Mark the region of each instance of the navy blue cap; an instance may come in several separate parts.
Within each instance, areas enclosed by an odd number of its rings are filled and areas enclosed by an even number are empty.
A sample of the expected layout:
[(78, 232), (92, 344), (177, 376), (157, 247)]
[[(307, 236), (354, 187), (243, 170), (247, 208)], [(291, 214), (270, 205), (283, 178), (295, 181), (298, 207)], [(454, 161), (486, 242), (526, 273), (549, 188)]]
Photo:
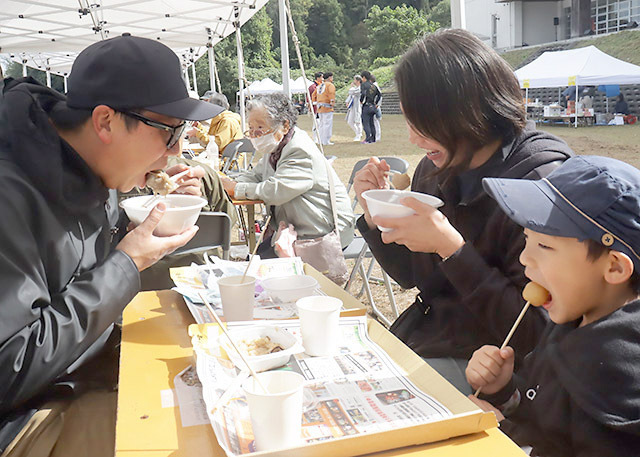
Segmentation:
[(483, 178), (483, 187), (497, 202), (509, 217), (521, 226), (547, 235), (576, 238), (582, 241), (589, 239), (594, 240), (611, 249), (625, 253), (632, 259), (636, 271), (640, 271), (640, 170), (616, 159), (596, 156), (577, 156), (569, 159), (545, 178), (537, 181), (521, 179)]
[(72, 108), (85, 109), (92, 109), (99, 105), (106, 105), (121, 111), (138, 108), (184, 120), (204, 120), (217, 116), (224, 109), (213, 104), (190, 98), (182, 74), (180, 62), (176, 54), (164, 44), (153, 40), (124, 34), (122, 36), (97, 42), (84, 49), (75, 60), (68, 79), (67, 105)]

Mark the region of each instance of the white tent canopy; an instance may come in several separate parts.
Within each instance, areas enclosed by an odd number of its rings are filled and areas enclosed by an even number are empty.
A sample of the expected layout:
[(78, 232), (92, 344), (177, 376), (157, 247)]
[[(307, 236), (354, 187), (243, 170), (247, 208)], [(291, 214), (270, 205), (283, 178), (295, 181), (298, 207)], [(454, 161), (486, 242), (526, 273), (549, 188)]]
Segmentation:
[(255, 81), (248, 86), (248, 87), (244, 89), (246, 95), (266, 94), (268, 93), (283, 92), (283, 86), (275, 82), (269, 78), (265, 78), (259, 81)]
[[(265, 78), (260, 81), (255, 81), (245, 88), (245, 95), (253, 95), (271, 93), (280, 92), (284, 92), (283, 85), (279, 84), (269, 78)], [(290, 90), (292, 94), (301, 94), (307, 91), (312, 82), (306, 79), (306, 85), (304, 78), (301, 76), (295, 80), (291, 79), (290, 78), (289, 83)]]
[(102, 39), (118, 36), (125, 32), (163, 42), (185, 60), (190, 61), (206, 52), (208, 44), (213, 45), (235, 31), (234, 22), (238, 20), (241, 26), (264, 6), (268, 0), (108, 0), (58, 0), (54, 2), (44, 2), (37, 0), (2, 0), (0, 15), (0, 53), (12, 55), (13, 59), (19, 62), (26, 60), (28, 66), (45, 69), (58, 74), (68, 73), (71, 63), (79, 51)]
[(635, 84), (640, 83), (640, 66), (634, 65), (615, 58), (601, 51), (593, 45), (582, 48), (563, 51), (546, 52), (532, 62), (515, 71), (521, 87), (526, 88), (558, 87), (571, 85), (590, 86), (613, 84)]
[(306, 93), (309, 87), (312, 83), (311, 81), (307, 80), (306, 80), (301, 76), (295, 80), (291, 80), (290, 86), (291, 92), (292, 93), (297, 94)]

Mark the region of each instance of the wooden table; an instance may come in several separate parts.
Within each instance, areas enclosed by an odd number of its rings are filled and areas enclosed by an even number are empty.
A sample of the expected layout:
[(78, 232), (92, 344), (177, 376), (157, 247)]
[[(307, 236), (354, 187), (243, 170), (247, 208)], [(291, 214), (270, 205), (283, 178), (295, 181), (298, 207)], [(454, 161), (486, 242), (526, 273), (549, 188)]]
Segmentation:
[(264, 202), (261, 200), (240, 200), (232, 199), (232, 203), (236, 206), (242, 207), (246, 207), (247, 213), (247, 231), (245, 232), (245, 236), (248, 241), (249, 249), (251, 253), (256, 245), (255, 226), (256, 219), (255, 216), (255, 205), (263, 204)]
[[(174, 388), (173, 381), (175, 376), (192, 363), (193, 353), (186, 326), (194, 322), (179, 295), (173, 291), (142, 292), (124, 309), (118, 405), (116, 432), (116, 455), (120, 457), (137, 457), (224, 456), (210, 425), (201, 425), (182, 427), (178, 407), (162, 407), (161, 392)], [(494, 457), (525, 456), (523, 452), (495, 427), (487, 431), (434, 443), (391, 450), (376, 454), (382, 456), (451, 457), (455, 456)], [(324, 292), (342, 297), (346, 308), (362, 305), (336, 285), (321, 283)]]

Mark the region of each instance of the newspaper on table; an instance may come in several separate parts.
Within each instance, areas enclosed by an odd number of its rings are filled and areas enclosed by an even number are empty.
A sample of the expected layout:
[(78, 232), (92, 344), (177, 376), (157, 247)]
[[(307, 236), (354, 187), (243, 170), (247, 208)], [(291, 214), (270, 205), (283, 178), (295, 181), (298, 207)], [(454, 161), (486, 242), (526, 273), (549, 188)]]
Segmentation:
[[(451, 412), (439, 402), (416, 387), (407, 377), (405, 372), (368, 336), (366, 317), (341, 317), (340, 322), (342, 340), (336, 355), (324, 357), (310, 357), (303, 353), (291, 356), (287, 365), (281, 369), (292, 370), (305, 376), (305, 402), (303, 409), (301, 445), (353, 435), (372, 433), (441, 420), (452, 416)], [(214, 345), (205, 350), (194, 341), (196, 356), (196, 370), (203, 387), (203, 396), (212, 426), (219, 443), (229, 457), (256, 451), (255, 447), (247, 402), (240, 386), (247, 375), (244, 371), (239, 372), (228, 359), (222, 358)], [(301, 339), (299, 320), (287, 320), (268, 323), (286, 329)], [(236, 328), (252, 324), (244, 323), (228, 323), (228, 328)]]
[[(197, 323), (211, 323), (215, 321), (200, 298), (199, 294), (203, 293), (218, 315), (222, 316), (222, 309), (219, 289), (216, 281), (224, 276), (243, 275), (248, 263), (224, 260), (214, 256), (209, 256), (211, 263), (203, 265), (192, 264), (187, 267), (170, 268), (170, 275), (175, 285), (173, 289), (182, 295), (187, 306)], [(304, 274), (304, 266), (301, 257), (269, 259), (262, 260), (257, 255), (251, 264), (247, 275), (257, 278), (254, 314), (254, 319), (284, 319), (294, 317), (296, 312), (294, 303), (275, 302), (268, 296), (260, 282), (266, 278)]]

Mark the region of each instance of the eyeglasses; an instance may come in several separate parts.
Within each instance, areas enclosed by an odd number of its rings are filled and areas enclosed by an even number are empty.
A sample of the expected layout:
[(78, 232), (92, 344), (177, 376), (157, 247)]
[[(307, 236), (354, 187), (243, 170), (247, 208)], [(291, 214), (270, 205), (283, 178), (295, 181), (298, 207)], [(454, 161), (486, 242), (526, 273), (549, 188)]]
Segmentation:
[(167, 149), (172, 149), (177, 144), (184, 132), (187, 125), (185, 121), (176, 126), (169, 125), (153, 120), (134, 112), (122, 111), (123, 114), (139, 121), (147, 125), (171, 133), (166, 145)]
[(249, 129), (243, 132), (244, 136), (250, 138), (258, 138), (268, 134), (272, 133), (277, 129), (273, 128), (268, 130), (256, 129)]

